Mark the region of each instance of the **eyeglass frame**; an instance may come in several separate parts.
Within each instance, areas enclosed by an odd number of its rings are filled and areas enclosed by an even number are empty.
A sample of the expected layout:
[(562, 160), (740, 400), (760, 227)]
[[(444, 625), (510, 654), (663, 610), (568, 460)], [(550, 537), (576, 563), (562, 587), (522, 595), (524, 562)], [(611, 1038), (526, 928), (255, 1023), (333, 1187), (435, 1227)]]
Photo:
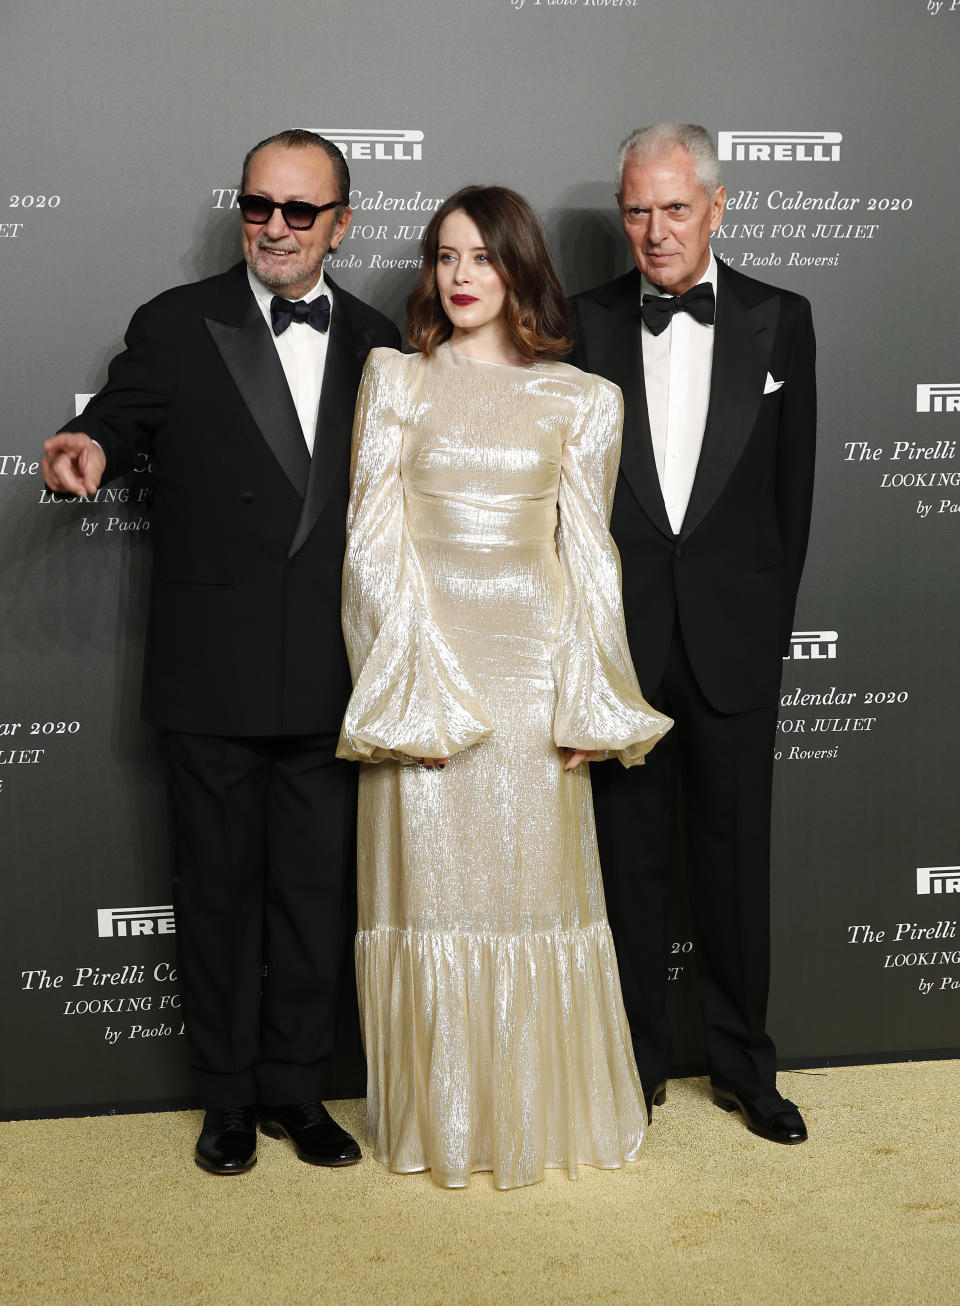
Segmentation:
[[(343, 201), (337, 199), (318, 206), (307, 201), (295, 200), (276, 202), (263, 195), (246, 193), (237, 197), (237, 205), (240, 210), (243, 221), (256, 225), (267, 225), (278, 208), (283, 219), (290, 230), (299, 231), (311, 230), (315, 224), (317, 215), (343, 205)], [(242, 204), (247, 200), (254, 201), (271, 206), (269, 214), (261, 220), (249, 218), (243, 212)], [(291, 223), (285, 211), (292, 205), (311, 210), (310, 221), (301, 226), (296, 226)]]

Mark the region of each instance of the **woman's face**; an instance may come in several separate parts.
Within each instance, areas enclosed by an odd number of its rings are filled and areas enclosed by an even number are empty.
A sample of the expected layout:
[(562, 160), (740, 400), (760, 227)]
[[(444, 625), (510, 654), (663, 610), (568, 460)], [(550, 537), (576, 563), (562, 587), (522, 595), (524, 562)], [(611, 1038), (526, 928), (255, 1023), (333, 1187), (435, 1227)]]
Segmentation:
[(457, 210), (447, 215), (440, 225), (436, 277), (443, 308), (456, 334), (477, 332), (502, 318), (506, 295), (504, 280), (492, 262), (476, 224), (463, 210)]

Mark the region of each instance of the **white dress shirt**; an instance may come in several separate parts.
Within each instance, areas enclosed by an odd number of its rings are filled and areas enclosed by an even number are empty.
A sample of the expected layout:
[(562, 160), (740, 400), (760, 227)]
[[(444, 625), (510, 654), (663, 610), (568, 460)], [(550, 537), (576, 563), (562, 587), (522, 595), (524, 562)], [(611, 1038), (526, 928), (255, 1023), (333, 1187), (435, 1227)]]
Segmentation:
[[(274, 336), (269, 305), (277, 292), (262, 284), (248, 266), (247, 273), (251, 289), (263, 314), (279, 356), (297, 412), (308, 449), (312, 457), (318, 410), (329, 336), (329, 332), (320, 332), (305, 322), (292, 322), (280, 336)], [(331, 304), (331, 322), (334, 309), (334, 297), (322, 273), (316, 285), (302, 298), (308, 303), (325, 293)]]
[[(701, 449), (709, 401), (715, 327), (697, 322), (688, 312), (675, 312), (666, 329), (655, 337), (644, 324), (641, 329), (642, 352), (648, 411), (654, 455), (667, 515), (675, 533), (679, 533), (690, 497)], [(711, 249), (708, 266), (698, 284), (711, 283), (717, 294), (717, 265)], [(660, 296), (664, 293), (642, 276), (641, 293)]]

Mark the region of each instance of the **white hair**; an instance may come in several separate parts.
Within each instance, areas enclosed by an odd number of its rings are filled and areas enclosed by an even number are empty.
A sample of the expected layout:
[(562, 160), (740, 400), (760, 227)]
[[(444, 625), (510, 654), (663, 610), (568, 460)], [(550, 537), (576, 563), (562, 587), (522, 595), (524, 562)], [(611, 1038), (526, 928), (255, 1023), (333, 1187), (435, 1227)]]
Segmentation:
[(616, 167), (618, 195), (622, 189), (624, 168), (628, 160), (663, 156), (679, 145), (691, 156), (694, 163), (696, 181), (710, 200), (721, 183), (720, 172), (715, 145), (712, 136), (704, 127), (694, 124), (661, 123), (636, 129), (621, 142), (618, 152)]

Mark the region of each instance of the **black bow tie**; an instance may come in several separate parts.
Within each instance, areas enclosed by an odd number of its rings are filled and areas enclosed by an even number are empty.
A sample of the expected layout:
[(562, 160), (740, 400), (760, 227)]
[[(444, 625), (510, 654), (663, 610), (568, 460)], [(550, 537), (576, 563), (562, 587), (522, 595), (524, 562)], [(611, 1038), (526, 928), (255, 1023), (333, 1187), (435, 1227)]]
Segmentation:
[(284, 332), (292, 322), (305, 322), (318, 331), (326, 333), (330, 318), (330, 303), (327, 295), (321, 295), (309, 302), (302, 300), (292, 302), (275, 295), (271, 301), (270, 308), (273, 331), (276, 337)]
[(699, 283), (680, 296), (658, 296), (647, 293), (642, 295), (641, 318), (653, 335), (658, 335), (665, 329), (676, 312), (686, 311), (697, 321), (703, 324), (713, 325), (715, 317), (715, 297), (712, 283)]

